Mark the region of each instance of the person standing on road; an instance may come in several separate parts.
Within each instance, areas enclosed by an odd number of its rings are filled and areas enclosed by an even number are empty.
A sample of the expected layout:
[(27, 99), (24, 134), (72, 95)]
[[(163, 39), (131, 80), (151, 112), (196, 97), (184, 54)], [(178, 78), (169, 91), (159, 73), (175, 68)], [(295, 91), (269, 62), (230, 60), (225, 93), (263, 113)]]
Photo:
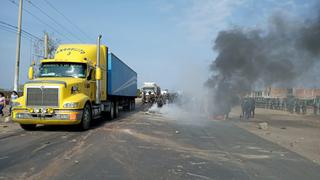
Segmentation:
[(250, 104), (249, 100), (245, 100), (244, 104), (245, 116), (244, 118), (247, 120), (250, 118), (251, 110)]
[(229, 119), (229, 114), (231, 111), (231, 104), (229, 103), (227, 103), (225, 109), (225, 120)]
[(254, 118), (255, 114), (255, 105), (256, 103), (254, 98), (251, 98), (250, 101), (250, 117)]
[(243, 97), (241, 100), (241, 107), (242, 115), (241, 113), (240, 118), (245, 118), (245, 106), (244, 108), (245, 103), (245, 99)]
[(9, 112), (11, 116), (12, 108), (13, 100), (14, 100), (18, 98), (18, 93), (16, 91), (12, 91), (11, 97), (10, 100), (10, 107)]
[(143, 104), (146, 103), (146, 92), (144, 90), (142, 93), (142, 102)]
[(0, 116), (4, 116), (3, 109), (5, 106), (6, 105), (4, 93), (0, 92)]
[(304, 114), (306, 114), (307, 110), (307, 105), (305, 101), (301, 103), (301, 107), (303, 115)]
[(316, 115), (317, 113), (317, 106), (316, 99), (314, 99), (313, 106), (313, 114)]

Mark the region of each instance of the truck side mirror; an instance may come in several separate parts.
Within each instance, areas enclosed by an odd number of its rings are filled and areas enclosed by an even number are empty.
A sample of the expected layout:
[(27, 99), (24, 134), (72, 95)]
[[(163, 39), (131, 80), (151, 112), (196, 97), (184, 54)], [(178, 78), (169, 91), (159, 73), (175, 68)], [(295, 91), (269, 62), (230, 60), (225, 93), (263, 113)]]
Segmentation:
[(33, 66), (30, 66), (28, 72), (28, 76), (29, 80), (32, 80), (33, 78), (34, 73)]
[(101, 80), (102, 79), (102, 75), (101, 68), (99, 67), (96, 68), (95, 79), (97, 80)]

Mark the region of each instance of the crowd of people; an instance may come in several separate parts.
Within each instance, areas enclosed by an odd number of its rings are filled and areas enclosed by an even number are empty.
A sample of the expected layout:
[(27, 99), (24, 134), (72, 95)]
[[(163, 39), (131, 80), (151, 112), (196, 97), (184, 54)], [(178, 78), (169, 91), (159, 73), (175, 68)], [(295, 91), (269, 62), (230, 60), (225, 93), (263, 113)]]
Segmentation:
[(9, 116), (11, 115), (13, 99), (14, 100), (18, 98), (18, 93), (16, 91), (12, 91), (10, 97), (5, 97), (5, 94), (2, 92), (0, 92), (0, 116), (4, 116), (5, 115), (3, 109), (4, 111), (4, 109), (8, 104), (9, 108)]
[(320, 114), (320, 104), (319, 100), (315, 99), (308, 100), (304, 100), (295, 98), (286, 98), (284, 99), (274, 98), (272, 99), (266, 99), (261, 102), (261, 106), (267, 109), (281, 110), (290, 112), (291, 113), (303, 114), (307, 114), (307, 110), (310, 108), (312, 108), (314, 114)]
[(245, 98), (241, 99), (241, 105), (242, 115), (241, 113), (240, 118), (248, 119), (250, 118), (254, 118), (255, 114), (256, 102), (254, 98)]
[(157, 94), (150, 92), (152, 91), (147, 92), (143, 91), (141, 95), (142, 99), (142, 103), (145, 104), (149, 104), (151, 105), (156, 103), (158, 107), (162, 107), (164, 104), (173, 103), (174, 100), (177, 99), (177, 94), (175, 93), (171, 93)]

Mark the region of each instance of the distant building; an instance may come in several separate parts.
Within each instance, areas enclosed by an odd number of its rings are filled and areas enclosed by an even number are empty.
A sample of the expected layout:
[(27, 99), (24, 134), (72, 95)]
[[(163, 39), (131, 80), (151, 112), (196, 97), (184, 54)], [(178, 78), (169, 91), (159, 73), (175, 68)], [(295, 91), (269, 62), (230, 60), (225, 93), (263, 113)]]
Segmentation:
[(291, 96), (301, 99), (314, 99), (318, 97), (319, 99), (320, 95), (320, 88), (286, 88), (272, 87), (268, 87), (263, 90), (254, 91), (253, 90), (249, 96), (252, 97), (271, 98), (277, 98), (281, 99), (289, 97), (293, 97)]
[(298, 98), (301, 99), (314, 99), (320, 96), (320, 88), (295, 88), (294, 91), (293, 95)]

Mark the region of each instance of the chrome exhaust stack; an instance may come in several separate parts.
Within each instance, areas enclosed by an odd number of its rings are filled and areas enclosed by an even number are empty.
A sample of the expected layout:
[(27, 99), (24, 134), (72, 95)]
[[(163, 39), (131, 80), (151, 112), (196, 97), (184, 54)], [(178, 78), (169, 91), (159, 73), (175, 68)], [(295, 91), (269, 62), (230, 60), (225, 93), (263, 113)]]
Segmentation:
[[(96, 79), (96, 97), (95, 102), (96, 104), (100, 104), (101, 102), (101, 81), (100, 79)], [(97, 41), (97, 53), (96, 68), (97, 71), (100, 71), (99, 73), (101, 73), (100, 65), (100, 44), (102, 35), (99, 35)]]

